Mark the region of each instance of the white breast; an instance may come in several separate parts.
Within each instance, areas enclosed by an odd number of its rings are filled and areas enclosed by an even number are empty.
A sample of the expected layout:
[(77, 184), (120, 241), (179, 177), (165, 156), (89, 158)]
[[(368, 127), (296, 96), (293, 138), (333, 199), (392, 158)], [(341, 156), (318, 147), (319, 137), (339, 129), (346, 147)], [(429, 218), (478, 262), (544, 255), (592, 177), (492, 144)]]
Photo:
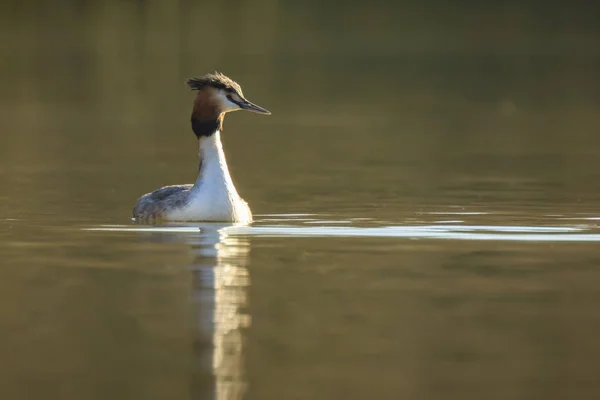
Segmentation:
[(252, 223), (252, 214), (246, 202), (239, 196), (229, 173), (220, 138), (220, 132), (216, 131), (212, 136), (199, 138), (201, 165), (199, 175), (190, 193), (190, 199), (184, 207), (167, 212), (166, 218), (172, 220), (227, 221), (243, 223)]

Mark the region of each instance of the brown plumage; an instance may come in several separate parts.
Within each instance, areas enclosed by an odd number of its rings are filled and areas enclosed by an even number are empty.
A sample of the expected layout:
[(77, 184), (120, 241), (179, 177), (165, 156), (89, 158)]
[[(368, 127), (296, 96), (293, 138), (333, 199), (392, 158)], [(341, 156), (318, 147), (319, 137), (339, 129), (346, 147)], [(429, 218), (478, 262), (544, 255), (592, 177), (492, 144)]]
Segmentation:
[(219, 102), (215, 98), (216, 90), (211, 87), (206, 87), (199, 91), (194, 101), (192, 115), (199, 119), (204, 120), (210, 120), (218, 118), (221, 113), (221, 107)]
[(216, 72), (212, 74), (207, 74), (201, 77), (191, 78), (186, 81), (187, 85), (193, 90), (201, 91), (207, 87), (211, 87), (217, 89), (222, 89), (228, 91), (234, 91), (238, 94), (243, 97), (243, 93), (240, 85), (228, 77), (219, 72)]
[(228, 77), (216, 71), (215, 73), (189, 79), (185, 82), (192, 90), (196, 90), (197, 94), (194, 100), (192, 115), (192, 124), (193, 126), (200, 121), (217, 121), (217, 125), (221, 130), (224, 117), (223, 113), (222, 102), (217, 96), (219, 91), (224, 91), (229, 96), (234, 96), (237, 98), (243, 98), (243, 93), (240, 85)]

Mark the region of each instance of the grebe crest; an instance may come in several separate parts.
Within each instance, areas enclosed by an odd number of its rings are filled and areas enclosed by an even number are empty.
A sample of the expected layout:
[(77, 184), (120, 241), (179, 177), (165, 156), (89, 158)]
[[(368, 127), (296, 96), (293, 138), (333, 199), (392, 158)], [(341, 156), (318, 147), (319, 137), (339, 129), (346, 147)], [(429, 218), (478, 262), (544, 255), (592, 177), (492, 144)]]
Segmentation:
[(133, 210), (133, 218), (138, 219), (162, 219), (180, 221), (222, 221), (244, 223), (252, 223), (252, 216), (249, 206), (238, 194), (229, 173), (220, 137), (225, 114), (232, 111), (245, 110), (268, 115), (269, 111), (246, 100), (239, 84), (219, 72), (189, 79), (185, 82), (193, 90), (197, 91), (191, 117), (192, 129), (198, 139), (200, 164), (198, 177), (195, 184), (167, 186), (146, 194), (139, 199)]

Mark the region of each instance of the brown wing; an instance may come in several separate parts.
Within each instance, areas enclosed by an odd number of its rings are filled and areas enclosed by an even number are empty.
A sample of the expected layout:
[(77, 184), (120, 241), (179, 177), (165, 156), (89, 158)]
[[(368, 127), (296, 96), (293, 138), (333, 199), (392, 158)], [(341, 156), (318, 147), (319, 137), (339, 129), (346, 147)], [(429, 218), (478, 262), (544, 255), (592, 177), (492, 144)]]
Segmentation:
[(187, 185), (179, 185), (167, 186), (146, 194), (141, 197), (133, 209), (133, 216), (135, 219), (158, 218), (164, 217), (167, 210), (183, 206), (187, 202), (189, 191), (193, 185), (189, 184)]

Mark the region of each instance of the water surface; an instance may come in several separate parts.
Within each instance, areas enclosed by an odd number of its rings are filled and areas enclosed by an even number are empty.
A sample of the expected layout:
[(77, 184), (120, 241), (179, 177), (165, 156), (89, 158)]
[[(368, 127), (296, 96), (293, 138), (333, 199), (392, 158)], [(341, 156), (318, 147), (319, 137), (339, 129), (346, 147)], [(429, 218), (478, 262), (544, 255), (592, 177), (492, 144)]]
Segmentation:
[[(0, 393), (2, 399), (366, 399), (596, 399), (600, 394), (596, 373), (600, 365), (599, 328), (600, 237), (599, 82), (600, 59), (597, 19), (591, 10), (532, 4), (473, 8), (347, 3), (342, 8), (317, 2), (251, 2), (233, 10), (226, 4), (112, 2), (88, 4), (75, 1), (54, 7), (20, 3), (3, 14), (0, 167)], [(137, 196), (164, 185), (193, 182), (196, 171), (196, 141), (188, 125), (192, 96), (183, 85), (184, 78), (219, 69), (240, 81), (248, 98), (274, 112), (270, 117), (239, 113), (227, 117), (223, 139), (233, 179), (258, 218), (251, 227), (222, 224), (134, 224), (129, 217)]]

